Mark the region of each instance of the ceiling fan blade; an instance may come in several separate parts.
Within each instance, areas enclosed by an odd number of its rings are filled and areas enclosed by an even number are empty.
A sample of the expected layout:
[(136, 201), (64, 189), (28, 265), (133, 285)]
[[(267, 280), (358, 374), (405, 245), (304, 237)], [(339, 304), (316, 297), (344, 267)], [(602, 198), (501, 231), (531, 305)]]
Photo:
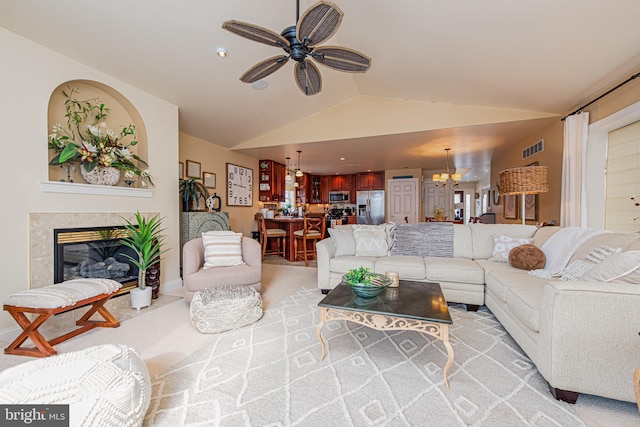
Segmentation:
[(282, 36), (268, 29), (252, 24), (234, 20), (230, 20), (222, 23), (222, 28), (236, 34), (254, 41), (272, 46), (281, 47), (288, 47), (288, 41)]
[(283, 55), (269, 58), (255, 65), (244, 73), (240, 78), (241, 81), (245, 83), (252, 83), (261, 79), (271, 74), (281, 68), (289, 60), (289, 56)]
[(336, 70), (345, 72), (362, 73), (366, 72), (370, 67), (371, 63), (371, 59), (365, 55), (355, 50), (334, 46), (322, 46), (313, 50), (312, 57), (321, 64), (328, 67)]
[(322, 81), (320, 73), (317, 67), (312, 63), (308, 61), (296, 62), (294, 72), (296, 82), (300, 90), (307, 96), (315, 95), (321, 91)]
[(321, 1), (304, 12), (297, 24), (296, 34), (299, 41), (308, 46), (315, 46), (330, 38), (337, 30), (342, 20), (343, 14), (342, 10), (336, 5), (329, 2)]

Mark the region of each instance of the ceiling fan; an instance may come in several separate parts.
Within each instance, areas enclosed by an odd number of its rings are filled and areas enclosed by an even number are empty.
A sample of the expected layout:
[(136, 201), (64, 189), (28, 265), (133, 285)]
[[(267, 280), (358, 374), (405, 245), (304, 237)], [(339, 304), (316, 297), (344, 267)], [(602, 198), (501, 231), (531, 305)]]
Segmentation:
[(370, 68), (371, 59), (361, 53), (351, 49), (335, 46), (317, 46), (332, 36), (337, 30), (342, 20), (343, 13), (338, 6), (330, 2), (322, 1), (312, 6), (300, 18), (299, 13), (299, 0), (297, 0), (296, 19), (296, 25), (287, 27), (279, 34), (265, 28), (252, 24), (234, 20), (230, 20), (223, 23), (222, 28), (236, 34), (254, 41), (282, 48), (287, 54), (272, 57), (258, 63), (245, 72), (240, 78), (242, 82), (253, 83), (271, 74), (279, 69), (291, 58), (296, 61), (294, 69), (294, 76), (299, 89), (307, 96), (319, 93), (322, 86), (322, 80), (319, 70), (308, 58), (312, 58), (318, 63), (333, 69), (345, 72), (364, 73)]

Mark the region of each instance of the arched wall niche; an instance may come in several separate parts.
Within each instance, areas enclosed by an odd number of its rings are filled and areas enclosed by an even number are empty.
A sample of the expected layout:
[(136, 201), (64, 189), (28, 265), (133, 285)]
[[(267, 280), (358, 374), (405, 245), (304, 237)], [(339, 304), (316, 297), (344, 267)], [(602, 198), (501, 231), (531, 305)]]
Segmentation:
[[(99, 82), (87, 80), (72, 80), (61, 84), (53, 90), (49, 100), (48, 111), (48, 121), (47, 138), (49, 139), (53, 125), (57, 123), (66, 128), (67, 121), (65, 116), (66, 112), (64, 107), (65, 97), (62, 90), (68, 93), (69, 88), (77, 89), (76, 97), (80, 100), (98, 99), (110, 109), (110, 113), (106, 120), (108, 127), (117, 132), (131, 124), (135, 124), (137, 144), (130, 150), (147, 162), (149, 158), (148, 153), (148, 144), (146, 128), (140, 114), (133, 104), (123, 95), (113, 88)], [(67, 181), (67, 168), (59, 166), (49, 166), (49, 181)], [(79, 169), (80, 165), (76, 164), (70, 168), (70, 179), (76, 183), (86, 183), (82, 177)], [(124, 186), (124, 174), (121, 174), (120, 182), (115, 185)], [(52, 159), (55, 155), (54, 150), (49, 150), (48, 160)], [(147, 169), (151, 167), (139, 164), (140, 169)], [(139, 177), (133, 186), (140, 187)], [(130, 137), (123, 141), (128, 142)]]

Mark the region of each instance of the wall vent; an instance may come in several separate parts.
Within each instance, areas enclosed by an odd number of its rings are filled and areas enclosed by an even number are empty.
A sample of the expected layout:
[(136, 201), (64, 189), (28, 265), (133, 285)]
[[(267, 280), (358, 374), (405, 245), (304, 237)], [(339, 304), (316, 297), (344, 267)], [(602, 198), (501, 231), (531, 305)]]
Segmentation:
[(537, 142), (526, 148), (522, 150), (522, 159), (525, 159), (534, 155), (540, 152), (544, 151), (544, 139), (542, 139)]

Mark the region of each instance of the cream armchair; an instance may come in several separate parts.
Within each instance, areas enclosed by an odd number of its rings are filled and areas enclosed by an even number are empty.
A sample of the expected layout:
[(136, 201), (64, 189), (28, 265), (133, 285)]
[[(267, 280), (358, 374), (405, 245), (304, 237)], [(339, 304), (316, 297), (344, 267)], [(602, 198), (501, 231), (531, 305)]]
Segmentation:
[(195, 293), (206, 288), (230, 285), (249, 285), (258, 291), (261, 289), (261, 245), (253, 239), (242, 236), (242, 256), (245, 264), (227, 267), (203, 268), (204, 262), (204, 246), (201, 237), (188, 241), (183, 247), (183, 265), (182, 276), (186, 299), (189, 303)]

